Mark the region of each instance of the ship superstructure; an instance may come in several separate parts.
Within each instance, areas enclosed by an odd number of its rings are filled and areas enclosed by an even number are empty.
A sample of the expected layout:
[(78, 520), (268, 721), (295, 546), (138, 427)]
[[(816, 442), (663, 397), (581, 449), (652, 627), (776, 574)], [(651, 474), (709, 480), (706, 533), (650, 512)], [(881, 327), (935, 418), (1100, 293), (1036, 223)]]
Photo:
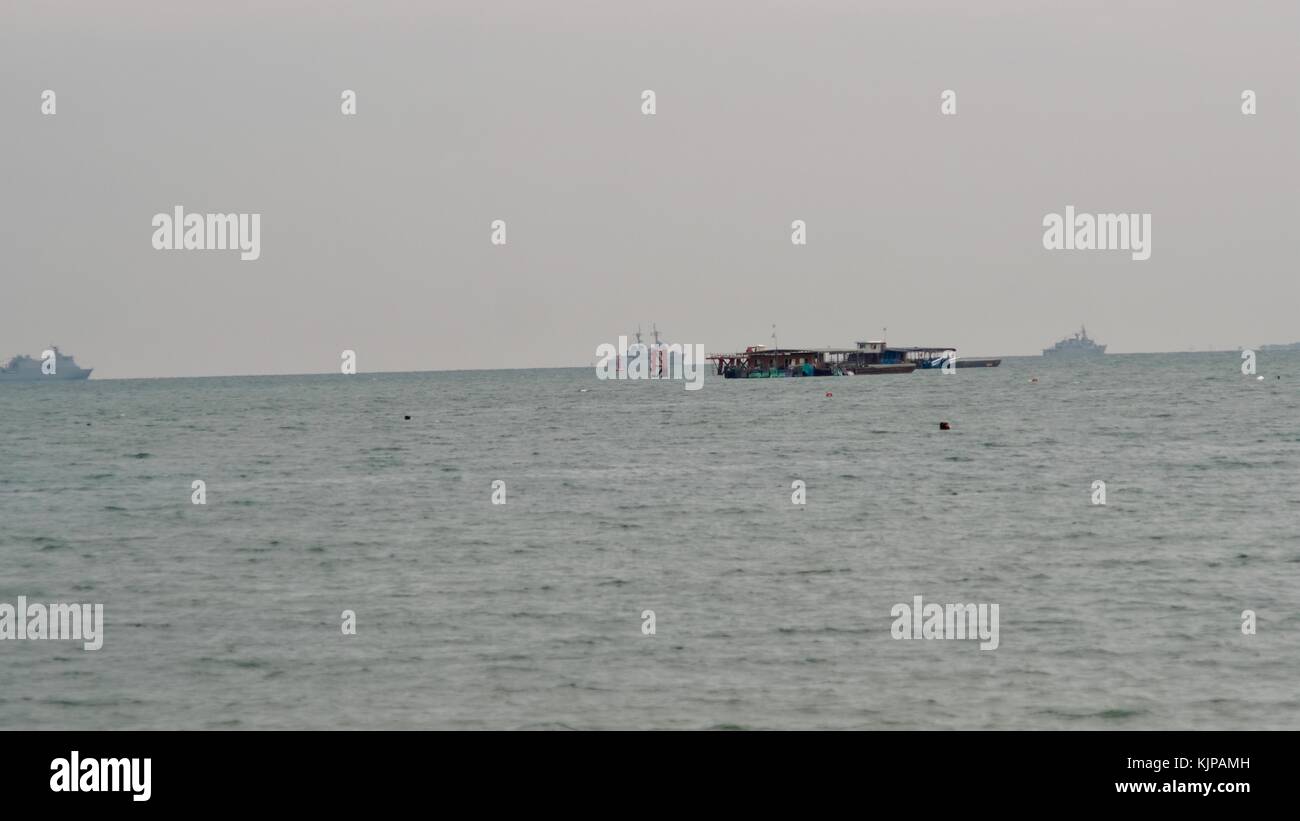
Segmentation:
[(1081, 330), (1070, 337), (1060, 340), (1051, 348), (1044, 349), (1042, 353), (1046, 356), (1088, 356), (1104, 354), (1107, 346), (1098, 344), (1087, 335), (1086, 328), (1081, 325)]
[(0, 383), (9, 382), (20, 382), (83, 380), (89, 377), (94, 368), (82, 368), (76, 364), (74, 357), (61, 353), (57, 346), (51, 346), (39, 359), (24, 355), (15, 356), (7, 364), (0, 368)]

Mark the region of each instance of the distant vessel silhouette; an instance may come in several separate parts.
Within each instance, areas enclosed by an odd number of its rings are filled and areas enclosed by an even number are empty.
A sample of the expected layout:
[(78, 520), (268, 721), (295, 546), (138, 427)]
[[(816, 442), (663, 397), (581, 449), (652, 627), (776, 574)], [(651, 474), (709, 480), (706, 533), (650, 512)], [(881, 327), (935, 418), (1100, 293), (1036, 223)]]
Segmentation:
[(1106, 345), (1100, 345), (1088, 337), (1085, 327), (1081, 325), (1081, 330), (1072, 336), (1059, 341), (1051, 348), (1042, 350), (1042, 356), (1086, 356), (1101, 355), (1105, 353)]
[(648, 374), (652, 377), (669, 376), (675, 372), (682, 372), (682, 354), (680, 350), (668, 350), (670, 343), (663, 342), (655, 323), (652, 332), (655, 342), (651, 345), (644, 344), (641, 326), (628, 339), (634, 338), (635, 342), (630, 342), (625, 356), (615, 356), (615, 373), (626, 371), (633, 362), (643, 360)]
[(4, 366), (0, 368), (0, 383), (11, 382), (20, 382), (84, 380), (88, 378), (93, 370), (79, 367), (72, 356), (65, 355), (55, 346), (50, 346), (54, 356), (52, 373), (45, 373), (43, 368), (44, 360), (24, 355), (15, 356)]

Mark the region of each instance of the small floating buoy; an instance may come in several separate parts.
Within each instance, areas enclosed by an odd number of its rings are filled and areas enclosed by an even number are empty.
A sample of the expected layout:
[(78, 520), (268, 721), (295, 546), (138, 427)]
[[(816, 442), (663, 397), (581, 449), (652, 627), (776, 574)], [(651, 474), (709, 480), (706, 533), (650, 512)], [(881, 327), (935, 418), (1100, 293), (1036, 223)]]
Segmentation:
[(1033, 377), (1028, 381), (1032, 384), (1037, 384), (1039, 381), (1037, 377)]
[(411, 418), (411, 416), (410, 415), (406, 415), (405, 414), (404, 419), (409, 421)]
[(950, 423), (946, 421), (940, 421), (939, 426), (940, 430), (950, 430), (951, 428)]
[(832, 392), (828, 391), (827, 391), (825, 395), (827, 399), (832, 397)]
[(1262, 376), (1257, 376), (1257, 380), (1259, 381), (1263, 381), (1264, 379), (1265, 378), (1261, 375)]

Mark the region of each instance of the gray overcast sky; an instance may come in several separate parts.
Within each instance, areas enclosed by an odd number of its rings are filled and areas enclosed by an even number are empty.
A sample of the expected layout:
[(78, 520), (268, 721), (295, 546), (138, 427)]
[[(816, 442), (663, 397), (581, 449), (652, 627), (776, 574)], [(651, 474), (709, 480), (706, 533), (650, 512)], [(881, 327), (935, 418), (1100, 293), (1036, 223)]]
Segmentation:
[[(728, 350), (768, 340), (774, 322), (782, 344), (847, 344), (888, 327), (891, 343), (956, 345), (966, 354), (1034, 354), (1084, 322), (1114, 352), (1241, 346), (1300, 340), (1300, 297), (1294, 241), (1300, 210), (1300, 4), (1293, 2), (828, 2), (578, 2), (191, 2), (7, 1), (0, 15), (0, 355), (35, 353), (53, 341), (104, 377), (336, 372), (342, 349), (356, 349), (361, 371), (588, 365), (598, 344), (655, 321), (668, 339)], [(193, 211), (262, 214), (261, 260), (241, 263), (237, 252), (155, 252), (150, 219), (180, 204)], [(1084, 212), (1151, 212), (1154, 252), (1142, 263), (1121, 252), (1046, 252), (1041, 219), (1069, 204)], [(491, 220), (508, 221), (508, 245), (490, 245)], [(939, 115), (941, 91), (957, 91), (957, 116)], [(358, 92), (358, 115), (340, 114), (341, 90)], [(790, 244), (791, 220), (808, 222), (808, 245)], [(41, 90), (57, 91), (57, 115), (41, 116)], [(1242, 89), (1258, 93), (1258, 115), (1241, 115)], [(657, 115), (640, 114), (642, 89), (657, 91)]]

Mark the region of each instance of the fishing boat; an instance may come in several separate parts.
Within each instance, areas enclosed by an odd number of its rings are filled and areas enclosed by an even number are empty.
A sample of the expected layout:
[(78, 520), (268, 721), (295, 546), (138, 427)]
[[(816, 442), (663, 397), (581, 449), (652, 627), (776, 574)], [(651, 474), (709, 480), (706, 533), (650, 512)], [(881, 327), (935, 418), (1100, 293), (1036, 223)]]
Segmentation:
[(855, 348), (785, 348), (753, 345), (738, 353), (712, 354), (706, 358), (715, 363), (717, 374), (728, 378), (791, 378), (825, 376), (860, 376), (913, 372), (917, 366), (915, 362), (896, 361), (890, 362), (883, 361), (884, 341), (858, 342)]
[(957, 368), (977, 368), (998, 367), (1002, 359), (990, 358), (964, 359), (956, 356), (956, 347), (943, 346), (890, 347), (884, 339), (858, 341), (853, 348), (783, 348), (776, 346), (773, 333), (773, 346), (753, 345), (740, 352), (709, 355), (708, 359), (715, 363), (717, 374), (729, 378), (771, 378), (817, 376), (853, 376), (906, 373), (919, 369), (939, 369), (951, 358), (955, 358)]

